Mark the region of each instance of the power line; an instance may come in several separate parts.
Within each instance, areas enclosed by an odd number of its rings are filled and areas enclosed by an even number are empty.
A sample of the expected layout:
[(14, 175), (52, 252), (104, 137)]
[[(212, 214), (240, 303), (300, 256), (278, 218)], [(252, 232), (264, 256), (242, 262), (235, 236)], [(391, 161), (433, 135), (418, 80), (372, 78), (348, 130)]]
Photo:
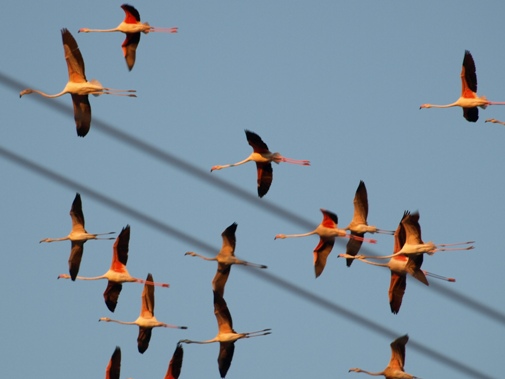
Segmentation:
[[(82, 193), (109, 207), (128, 215), (162, 232), (184, 241), (190, 243), (211, 254), (219, 249), (201, 241), (158, 220), (99, 192), (42, 166), (0, 146), (0, 156), (13, 163), (59, 184)], [(383, 335), (390, 339), (397, 336), (396, 332), (345, 308), (290, 282), (270, 273), (245, 267), (239, 267), (247, 272), (252, 274), (314, 304), (361, 326)], [(492, 379), (492, 377), (429, 347), (419, 343), (412, 341), (410, 346), (421, 353), (468, 376), (486, 379)]]

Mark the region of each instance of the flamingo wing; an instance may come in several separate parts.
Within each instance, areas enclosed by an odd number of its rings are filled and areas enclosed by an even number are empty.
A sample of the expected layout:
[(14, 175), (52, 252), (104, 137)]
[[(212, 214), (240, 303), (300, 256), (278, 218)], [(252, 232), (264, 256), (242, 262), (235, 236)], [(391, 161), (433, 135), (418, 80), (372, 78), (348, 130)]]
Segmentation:
[(138, 348), (138, 350), (142, 355), (148, 348), (152, 333), (152, 328), (140, 327), (139, 328), (139, 332), (137, 340)]
[[(462, 92), (461, 96), (465, 98), (474, 98), (478, 96), (476, 94), (477, 90), (477, 80), (475, 64), (471, 53), (466, 49), (464, 57), (461, 74), (462, 88)], [(478, 110), (477, 106), (472, 108), (463, 108), (463, 115), (466, 120), (470, 122), (476, 122), (478, 119)]]
[(249, 144), (253, 149), (253, 151), (260, 154), (269, 153), (270, 153), (268, 147), (265, 142), (264, 143), (260, 136), (255, 133), (248, 130), (245, 130), (247, 140)]
[(354, 209), (353, 222), (361, 224), (367, 224), (368, 206), (368, 200), (366, 187), (363, 181), (360, 181), (359, 185), (356, 191), (353, 203), (354, 205)]
[(225, 300), (220, 294), (215, 291), (213, 291), (214, 298), (213, 303), (214, 301), (214, 312), (217, 320), (219, 333), (234, 333), (233, 326), (232, 318), (228, 308)]
[(233, 223), (223, 231), (221, 235), (222, 237), (222, 247), (219, 253), (221, 255), (229, 256), (233, 256), (236, 244), (236, 238), (235, 234), (237, 227), (237, 223)]
[(410, 212), (405, 210), (402, 218), (394, 234), (394, 246), (393, 253), (396, 253), (401, 250), (406, 241), (406, 231), (403, 222), (410, 214)]
[(123, 22), (133, 24), (137, 23), (141, 21), (139, 12), (138, 12), (136, 8), (128, 4), (124, 4), (120, 7), (124, 10), (125, 14), (125, 18)]
[(126, 266), (128, 258), (129, 247), (130, 231), (130, 226), (128, 225), (122, 229), (115, 242), (113, 246), (113, 256), (112, 260), (111, 269), (116, 269), (117, 271), (121, 271), (122, 267)]
[(474, 108), (463, 108), (463, 115), (466, 120), (470, 122), (475, 122), (478, 120), (479, 116), (479, 112), (477, 107), (472, 107)]
[(81, 197), (79, 193), (76, 193), (70, 212), (70, 214), (72, 221), (72, 230), (74, 231), (85, 232), (85, 221), (82, 209), (82, 202)]
[(109, 281), (106, 289), (103, 294), (104, 299), (107, 307), (111, 312), (114, 312), (117, 305), (118, 300), (120, 293), (122, 289), (122, 284), (117, 282)]
[(71, 253), (68, 261), (69, 267), (69, 272), (72, 280), (75, 281), (76, 277), (77, 277), (82, 257), (83, 253), (83, 246), (85, 241), (71, 241)]
[(231, 265), (227, 264), (218, 263), (218, 267), (215, 275), (213, 279), (212, 284), (213, 291), (217, 292), (222, 298), (224, 294), (225, 285), (228, 279), (231, 268)]
[(256, 162), (257, 170), (257, 175), (258, 195), (261, 199), (268, 191), (271, 185), (273, 178), (273, 173), (272, 166), (270, 162), (262, 163), (264, 162)]
[(389, 290), (389, 300), (391, 312), (395, 314), (399, 312), (406, 287), (406, 276), (396, 272), (391, 271), (391, 278)]
[[(154, 293), (154, 285), (152, 285), (145, 283), (144, 288), (142, 294), (142, 299), (140, 316), (144, 318), (152, 318), (154, 315), (154, 308), (155, 304)], [(147, 282), (153, 282), (153, 276), (149, 273), (146, 279)]]
[(178, 343), (171, 359), (169, 363), (168, 369), (166, 375), (164, 379), (178, 379), (180, 374), (183, 360), (183, 348), (181, 343)]
[(138, 33), (126, 33), (126, 37), (122, 45), (123, 54), (128, 68), (131, 71), (135, 63), (136, 57), (136, 50), (140, 41), (141, 33), (137, 32)]
[(91, 108), (89, 100), (88, 95), (80, 95), (72, 93), (71, 95), (73, 104), (74, 114), (74, 118), (76, 126), (77, 135), (80, 137), (86, 136), (90, 129), (91, 121)]
[(406, 269), (409, 274), (421, 282), (426, 285), (430, 285), (424, 273), (421, 269), (424, 254), (419, 254), (417, 255), (413, 255), (408, 257), (408, 261), (406, 265)]
[(111, 357), (111, 358), (106, 369), (106, 374), (105, 379), (119, 379), (120, 377), (121, 359), (121, 351), (119, 347), (120, 346), (117, 346)]
[(235, 346), (235, 342), (220, 342), (220, 349), (218, 359), (218, 365), (221, 378), (225, 378), (228, 370), (231, 364), (234, 352)]
[(70, 32), (65, 28), (61, 29), (65, 58), (67, 65), (69, 77), (69, 81), (77, 83), (83, 83), (87, 81), (85, 75), (85, 67), (83, 58), (76, 41)]
[[(350, 238), (347, 243), (346, 248), (346, 254), (350, 255), (355, 256), (357, 255), (362, 245), (363, 241), (352, 238)], [(349, 258), (347, 258), (346, 261), (347, 267), (350, 267), (354, 260), (355, 259)], [(351, 235), (362, 238), (364, 235), (364, 233), (356, 233), (351, 231)]]
[(334, 245), (335, 239), (333, 238), (326, 239), (320, 238), (320, 242), (316, 247), (313, 253), (314, 255), (314, 264), (315, 274), (316, 278), (320, 276), (324, 269), (329, 255), (331, 252)]
[(336, 228), (338, 225), (338, 216), (334, 213), (330, 211), (324, 209), (320, 209), (323, 214), (323, 220), (321, 224), (325, 227), (330, 228)]
[(422, 244), (423, 242), (421, 238), (421, 228), (419, 222), (420, 216), (418, 212), (414, 212), (407, 215), (402, 219), (401, 223), (405, 229), (406, 237), (406, 243), (411, 244)]
[(392, 352), (391, 359), (388, 367), (399, 370), (404, 371), (405, 353), (405, 346), (408, 341), (408, 334), (403, 336), (396, 339), (390, 344)]

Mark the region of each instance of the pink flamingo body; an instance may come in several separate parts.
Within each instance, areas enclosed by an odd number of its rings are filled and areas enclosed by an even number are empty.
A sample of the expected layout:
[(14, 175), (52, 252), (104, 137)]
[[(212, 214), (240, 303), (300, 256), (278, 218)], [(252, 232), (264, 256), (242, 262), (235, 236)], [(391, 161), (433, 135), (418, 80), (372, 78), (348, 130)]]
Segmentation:
[(348, 238), (371, 243), (376, 243), (375, 239), (369, 239), (346, 233), (346, 230), (338, 228), (338, 216), (332, 212), (324, 209), (320, 209), (323, 215), (323, 221), (312, 231), (307, 233), (286, 235), (287, 234), (277, 234), (274, 239), (279, 239), (303, 237), (313, 235), (318, 235), (320, 238), (319, 242), (313, 252), (315, 274), (316, 278), (320, 276), (324, 269), (328, 257), (332, 250), (336, 238)]
[(423, 104), (419, 108), (446, 108), (458, 106), (463, 108), (463, 115), (466, 120), (470, 122), (476, 122), (478, 119), (478, 107), (484, 109), (490, 105), (505, 105), (505, 102), (496, 102), (490, 101), (484, 96), (477, 96), (477, 81), (476, 70), (474, 60), (470, 52), (466, 49), (464, 57), (461, 73), (462, 88), (460, 97), (453, 103), (445, 105)]
[(224, 165), (216, 165), (211, 168), (211, 172), (215, 170), (220, 170), (225, 168), (234, 167), (252, 161), (256, 162), (257, 170), (257, 174), (258, 196), (261, 198), (267, 193), (271, 185), (273, 178), (273, 174), (271, 162), (278, 164), (283, 162), (307, 166), (311, 163), (307, 160), (297, 160), (284, 157), (279, 152), (271, 153), (267, 145), (263, 141), (260, 136), (253, 132), (245, 130), (247, 140), (249, 144), (253, 149), (253, 153), (245, 159), (237, 163)]
[(146, 22), (141, 22), (139, 13), (135, 7), (124, 3), (121, 7), (125, 13), (125, 18), (116, 28), (110, 29), (95, 29), (83, 28), (79, 29), (79, 32), (87, 33), (92, 32), (121, 32), (126, 34), (126, 37), (122, 45), (123, 54), (125, 58), (128, 69), (131, 71), (135, 63), (136, 55), (136, 50), (140, 41), (141, 33), (147, 34), (151, 32), (156, 32), (177, 33), (178, 29), (177, 27), (166, 28), (152, 27)]
[[(75, 279), (84, 280), (99, 280), (104, 279), (108, 280), (108, 284), (103, 296), (108, 309), (112, 312), (115, 310), (122, 287), (122, 283), (133, 282), (159, 286), (168, 288), (169, 284), (165, 283), (151, 282), (138, 278), (132, 277), (127, 270), (126, 266), (128, 258), (130, 231), (130, 226), (127, 225), (118, 236), (114, 244), (113, 249), (112, 260), (110, 268), (106, 273), (101, 276), (93, 277), (88, 277), (76, 276)], [(57, 278), (69, 279), (71, 276), (64, 274), (60, 274)]]

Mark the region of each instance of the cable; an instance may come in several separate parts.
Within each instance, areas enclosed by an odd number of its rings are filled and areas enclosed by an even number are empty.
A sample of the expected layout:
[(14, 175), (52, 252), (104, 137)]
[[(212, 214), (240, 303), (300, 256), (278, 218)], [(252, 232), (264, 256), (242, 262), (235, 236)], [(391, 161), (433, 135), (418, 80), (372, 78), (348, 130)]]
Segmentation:
[[(15, 164), (66, 187), (84, 194), (109, 207), (126, 214), (165, 233), (194, 245), (212, 254), (218, 249), (168, 225), (133, 208), (117, 201), (92, 189), (29, 160), (0, 146), (0, 156)], [(358, 314), (325, 299), (275, 275), (264, 271), (256, 270), (246, 267), (239, 268), (279, 287), (316, 305), (359, 325), (391, 339), (397, 336), (396, 332)], [(412, 341), (410, 347), (425, 355), (466, 375), (478, 378), (491, 379), (493, 378), (481, 372), (442, 353), (436, 351), (425, 345)]]

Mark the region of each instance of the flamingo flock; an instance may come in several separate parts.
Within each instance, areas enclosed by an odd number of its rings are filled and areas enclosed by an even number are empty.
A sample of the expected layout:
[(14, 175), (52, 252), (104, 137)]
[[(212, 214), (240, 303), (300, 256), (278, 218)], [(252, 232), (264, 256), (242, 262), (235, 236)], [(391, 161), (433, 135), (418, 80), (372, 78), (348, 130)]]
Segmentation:
[[(408, 275), (428, 286), (427, 276), (455, 283), (455, 279), (431, 273), (422, 269), (424, 254), (433, 255), (437, 252), (474, 249), (474, 241), (438, 244), (422, 241), (419, 212), (405, 211), (395, 231), (380, 228), (368, 224), (369, 203), (366, 184), (361, 179), (356, 190), (353, 203), (354, 211), (351, 221), (342, 229), (338, 227), (338, 216), (334, 212), (321, 208), (323, 219), (313, 231), (297, 234), (276, 234), (274, 239), (285, 239), (318, 235), (319, 241), (313, 251), (313, 265), (316, 279), (321, 275), (327, 264), (337, 238), (347, 238), (346, 251), (337, 256), (346, 259), (346, 266), (350, 267), (355, 260), (368, 264), (388, 268), (391, 274), (388, 296), (391, 313), (398, 314), (403, 301)], [(112, 260), (109, 269), (101, 276), (87, 277), (78, 275), (85, 243), (89, 240), (113, 240), (112, 232), (94, 234), (86, 232), (81, 196), (77, 192), (70, 210), (72, 230), (66, 237), (41, 239), (40, 242), (70, 241), (69, 274), (60, 274), (57, 278), (87, 281), (108, 280), (103, 296), (109, 312), (115, 312), (123, 284), (129, 282), (143, 284), (139, 317), (134, 321), (121, 321), (102, 316), (98, 321), (138, 326), (137, 349), (143, 355), (148, 349), (153, 329), (157, 327), (184, 329), (189, 327), (160, 322), (154, 315), (155, 287), (169, 288), (169, 283), (155, 282), (151, 273), (144, 279), (131, 276), (126, 267), (129, 253), (130, 226), (123, 227), (112, 247)], [(225, 288), (233, 265), (242, 265), (253, 269), (267, 269), (267, 265), (254, 263), (235, 257), (237, 223), (233, 223), (222, 232), (222, 247), (215, 257), (207, 257), (188, 250), (185, 255), (217, 262), (217, 269), (211, 282), (214, 313), (217, 323), (218, 331), (215, 337), (207, 340), (179, 339), (169, 364), (165, 379), (178, 379), (181, 373), (183, 357), (183, 344), (204, 344), (219, 343), (218, 370), (221, 378), (225, 378), (231, 366), (236, 341), (273, 333), (270, 327), (251, 332), (235, 332), (231, 313), (224, 298)], [(76, 41), (69, 31), (63, 27), (61, 32), (69, 79), (63, 90), (53, 95), (37, 90), (28, 88), (20, 92), (20, 97), (33, 93), (49, 98), (55, 98), (70, 93), (72, 98), (77, 135), (82, 138), (89, 132), (91, 124), (91, 110), (88, 95), (98, 96), (104, 94), (131, 97), (136, 97), (135, 90), (120, 90), (104, 87), (96, 80), (87, 81), (85, 74), (84, 61)], [(257, 177), (257, 194), (260, 199), (269, 192), (273, 179), (272, 162), (278, 164), (282, 162), (310, 167), (310, 161), (288, 158), (277, 152), (272, 153), (259, 135), (245, 129), (246, 138), (253, 151), (246, 159), (233, 164), (211, 166), (211, 172), (241, 165), (251, 161), (256, 163)], [(178, 27), (165, 28), (153, 27), (146, 22), (141, 22), (139, 12), (130, 4), (122, 4), (125, 18), (115, 29), (98, 29), (80, 28), (79, 33), (105, 32), (121, 32), (127, 35), (121, 47), (129, 71), (133, 69), (141, 33), (148, 34), (154, 32), (177, 33)], [(491, 105), (505, 105), (505, 102), (493, 102), (482, 96), (477, 96), (477, 79), (474, 59), (469, 51), (465, 51), (461, 74), (462, 88), (460, 98), (453, 103), (445, 105), (423, 104), (420, 108), (446, 108), (458, 106), (463, 109), (464, 118), (472, 123), (478, 120), (478, 107), (483, 109)], [(350, 368), (349, 372), (365, 373), (374, 376), (382, 375), (389, 379), (413, 379), (417, 377), (404, 372), (405, 352), (408, 336), (404, 335), (391, 342), (392, 356), (387, 367), (382, 372), (371, 372), (358, 368)], [(393, 254), (380, 256), (368, 256), (359, 254), (363, 242), (375, 244), (378, 240), (364, 237), (366, 233), (376, 233), (394, 236)], [(106, 369), (106, 379), (119, 379), (121, 366), (121, 349), (116, 347)], [(487, 119), (486, 122), (505, 124), (497, 119)], [(387, 258), (387, 263), (376, 262)]]

